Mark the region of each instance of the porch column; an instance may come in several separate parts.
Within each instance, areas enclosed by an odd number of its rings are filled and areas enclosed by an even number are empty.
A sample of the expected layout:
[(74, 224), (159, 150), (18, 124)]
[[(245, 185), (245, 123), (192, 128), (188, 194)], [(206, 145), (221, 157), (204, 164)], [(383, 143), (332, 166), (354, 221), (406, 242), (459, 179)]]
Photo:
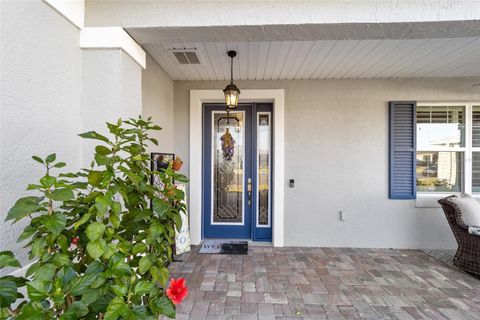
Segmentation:
[[(82, 55), (82, 96), (80, 117), (82, 132), (94, 130), (107, 136), (106, 122), (116, 122), (119, 118), (126, 119), (132, 117), (138, 117), (142, 112), (142, 69), (145, 63), (144, 51), (140, 51), (140, 58), (137, 51), (133, 53), (121, 43), (117, 44), (111, 42), (111, 34), (105, 34), (103, 38), (97, 35), (102, 35), (102, 28), (98, 28), (99, 33), (95, 32), (97, 28), (89, 28), (87, 36), (80, 39), (80, 44), (83, 50)], [(82, 164), (88, 167), (92, 159), (94, 148), (99, 142), (85, 139), (82, 143)], [(116, 29), (115, 33), (126, 31)], [(91, 42), (91, 35), (95, 36)], [(143, 52), (143, 61), (141, 58)], [(137, 44), (132, 43), (140, 48)]]

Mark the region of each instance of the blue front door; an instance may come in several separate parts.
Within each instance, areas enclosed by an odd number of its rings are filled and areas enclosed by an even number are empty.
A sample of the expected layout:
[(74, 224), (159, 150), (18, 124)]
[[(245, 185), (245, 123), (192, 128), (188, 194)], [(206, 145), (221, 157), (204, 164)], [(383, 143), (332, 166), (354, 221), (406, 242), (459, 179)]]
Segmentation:
[(220, 104), (204, 104), (203, 139), (204, 144), (203, 167), (203, 238), (222, 238), (249, 239), (261, 241), (271, 241), (272, 233), (272, 210), (271, 203), (272, 191), (271, 187), (272, 183), (271, 170), (273, 164), (272, 157), (272, 104), (242, 104), (235, 110), (227, 114), (225, 106)]

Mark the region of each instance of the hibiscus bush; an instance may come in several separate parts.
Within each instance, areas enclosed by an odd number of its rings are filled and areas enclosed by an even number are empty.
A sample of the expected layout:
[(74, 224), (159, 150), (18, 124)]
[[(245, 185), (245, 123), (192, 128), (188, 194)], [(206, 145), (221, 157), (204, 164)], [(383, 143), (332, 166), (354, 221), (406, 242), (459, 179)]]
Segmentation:
[[(175, 230), (181, 227), (181, 213), (185, 211), (184, 192), (175, 188), (174, 181), (187, 182), (186, 177), (175, 172), (170, 167), (160, 172), (151, 170), (150, 157), (146, 148), (147, 143), (158, 143), (148, 135), (153, 130), (160, 130), (151, 120), (141, 118), (106, 124), (110, 133), (108, 137), (92, 131), (81, 134), (83, 138), (99, 141), (90, 168), (74, 173), (56, 173), (66, 164), (57, 161), (55, 153), (43, 158), (33, 157), (45, 170), (44, 176), (26, 188), (37, 194), (19, 199), (8, 213), (7, 220), (18, 221), (28, 218), (29, 222), (18, 241), (26, 241), (30, 258), (35, 260), (26, 273), (27, 298), (14, 310), (9, 308), (8, 316), (17, 319), (157, 319), (159, 315), (175, 317), (175, 305), (181, 302), (187, 292), (184, 280), (172, 280), (168, 289), (169, 274), (167, 266), (171, 259)], [(157, 186), (150, 183), (153, 174), (164, 186)]]
[[(20, 288), (25, 286), (25, 279), (22, 277), (16, 277), (11, 275), (8, 275), (0, 277), (0, 319), (6, 319), (12, 316), (15, 312), (12, 306), (18, 298), (23, 298), (24, 296), (17, 290)], [(0, 254), (0, 270), (8, 267), (19, 268), (20, 264), (16, 258), (15, 260), (13, 253), (9, 251), (2, 251)]]

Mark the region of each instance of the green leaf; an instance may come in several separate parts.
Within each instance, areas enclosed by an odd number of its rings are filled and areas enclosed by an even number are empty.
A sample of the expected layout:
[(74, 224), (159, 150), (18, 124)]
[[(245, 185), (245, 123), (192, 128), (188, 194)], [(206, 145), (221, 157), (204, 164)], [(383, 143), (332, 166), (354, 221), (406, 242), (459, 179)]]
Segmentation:
[(27, 186), (27, 190), (38, 190), (44, 188), (40, 185), (34, 184), (30, 184)]
[(95, 160), (99, 166), (106, 165), (110, 163), (111, 158), (108, 157), (100, 154), (95, 154), (94, 159), (95, 157)]
[(38, 238), (36, 239), (35, 239), (31, 246), (31, 250), (33, 254), (37, 257), (41, 257), (46, 251), (45, 247), (46, 245), (46, 238)]
[(17, 242), (20, 242), (25, 240), (29, 238), (38, 231), (38, 229), (29, 225), (24, 229), (24, 230), (17, 240)]
[(103, 195), (101, 194), (95, 198), (95, 204), (99, 214), (103, 216), (106, 212), (112, 201), (107, 195)]
[(86, 132), (78, 135), (81, 137), (87, 139), (91, 139), (100, 140), (108, 143), (109, 141), (110, 140), (106, 137), (97, 133), (98, 132), (92, 131), (88, 131), (90, 132)]
[(32, 156), (32, 159), (42, 164), (44, 164), (44, 162), (40, 157), (36, 156)]
[(115, 284), (117, 285), (110, 286), (110, 288), (114, 294), (120, 297), (126, 296), (128, 291), (127, 287), (123, 284)]
[(122, 297), (114, 297), (110, 302), (107, 308), (107, 310), (105, 314), (104, 320), (114, 320), (118, 319), (126, 314), (128, 307), (125, 303)]
[(141, 305), (134, 305), (131, 310), (133, 314), (133, 318), (130, 319), (141, 320), (154, 320), (158, 318), (158, 316), (156, 317), (154, 317), (147, 306)]
[(164, 287), (166, 284), (168, 280), (169, 273), (167, 268), (163, 267), (152, 266), (150, 269), (150, 273), (154, 279), (158, 282)]
[(112, 213), (110, 213), (109, 218), (110, 223), (111, 221), (112, 226), (116, 227), (114, 228), (119, 228), (121, 224), (120, 221), (120, 220), (117, 215), (116, 215)]
[(98, 261), (93, 261), (87, 268), (85, 272), (85, 274), (96, 274), (100, 273), (104, 271), (104, 267), (102, 263)]
[(87, 213), (83, 215), (75, 224), (75, 229), (76, 229), (80, 226), (87, 222), (90, 219), (91, 215), (90, 213)]
[(178, 231), (179, 230), (180, 230), (182, 226), (182, 220), (180, 214), (176, 213), (174, 215), (173, 213), (173, 218), (175, 225)]
[(72, 190), (67, 188), (58, 188), (60, 189), (55, 189), (52, 193), (52, 199), (56, 201), (66, 201), (72, 199), (74, 196), (74, 194)]
[(149, 255), (142, 257), (139, 262), (139, 272), (142, 274), (149, 270), (152, 266), (152, 262)]
[(64, 253), (65, 252), (68, 250), (70, 243), (70, 241), (62, 234), (61, 233), (57, 239), (57, 243)]
[(14, 256), (13, 252), (9, 251), (4, 251), (0, 252), (0, 268), (9, 267), (21, 267), (20, 263), (14, 257)]
[(176, 182), (188, 183), (189, 181), (189, 180), (185, 175), (179, 174), (175, 174), (174, 178)]
[(45, 281), (33, 280), (35, 281), (31, 281), (26, 284), (29, 298), (33, 301), (40, 301), (44, 299), (48, 296), (49, 288), (49, 283)]
[(127, 169), (123, 168), (121, 168), (121, 169), (134, 185), (137, 186), (142, 182), (142, 178), (131, 171)]
[(88, 238), (89, 239), (93, 241), (99, 238), (104, 234), (106, 227), (103, 223), (97, 222), (91, 222), (86, 229), (86, 234)]
[(119, 251), (125, 254), (129, 255), (132, 248), (132, 244), (131, 243), (126, 241), (123, 241), (117, 244), (117, 249), (118, 247)]
[(34, 262), (36, 263), (31, 264), (28, 268), (25, 274), (26, 277), (30, 277), (38, 268), (40, 264), (39, 262)]
[(61, 168), (66, 166), (66, 163), (64, 162), (60, 162), (56, 163), (53, 167), (57, 168)]
[(56, 155), (57, 154), (53, 153), (49, 155), (48, 155), (45, 160), (46, 163), (48, 164), (54, 162), (56, 159)]
[(52, 260), (52, 263), (58, 268), (59, 268), (66, 265), (70, 263), (70, 259), (68, 255), (64, 254), (55, 254)]
[(38, 212), (42, 207), (39, 203), (45, 198), (41, 197), (29, 196), (18, 199), (15, 204), (9, 211), (7, 215), (6, 221), (15, 219), (17, 221), (30, 214)]
[(12, 303), (16, 301), (17, 295), (17, 287), (15, 282), (7, 280), (0, 279), (0, 307), (9, 307)]
[(104, 247), (104, 252), (102, 256), (104, 257), (102, 258), (109, 259), (111, 256), (116, 250), (116, 244), (114, 243), (110, 243)]
[(109, 275), (116, 277), (125, 276), (129, 276), (131, 273), (131, 269), (130, 265), (125, 262), (125, 255), (119, 252), (115, 252), (109, 259), (109, 263), (108, 268)]
[(152, 290), (154, 289), (155, 285), (149, 281), (139, 281), (136, 285), (134, 291), (136, 294), (140, 294), (140, 295), (148, 293)]
[(113, 152), (112, 151), (112, 150), (104, 146), (100, 145), (97, 145), (95, 149), (96, 153), (97, 153), (104, 156), (108, 155)]
[(83, 293), (95, 280), (97, 276), (96, 274), (89, 274), (72, 279), (68, 286), (67, 287), (66, 290), (75, 296), (79, 296), (83, 294)]
[(154, 198), (152, 202), (154, 212), (159, 214), (160, 218), (170, 210), (170, 205), (165, 201), (159, 198)]
[(37, 302), (29, 302), (24, 305), (23, 306), (20, 313), (15, 319), (18, 320), (47, 320), (51, 317), (44, 313), (44, 307), (41, 303)]
[(134, 255), (139, 253), (143, 253), (147, 251), (147, 246), (143, 243), (137, 243), (133, 246), (132, 250), (132, 254), (134, 254)]
[(162, 298), (156, 299), (150, 302), (150, 307), (155, 311), (160, 314), (162, 314), (168, 317), (173, 318), (174, 318), (176, 313), (175, 311), (175, 307), (168, 297), (164, 296), (160, 297)]
[(121, 212), (122, 207), (120, 202), (114, 201), (111, 206), (112, 211), (117, 215), (119, 215)]
[(87, 251), (89, 254), (94, 260), (97, 259), (102, 256), (104, 252), (104, 248), (106, 245), (106, 244), (105, 240), (101, 239), (97, 239), (97, 240), (92, 241), (87, 244)]
[(48, 231), (51, 232), (56, 235), (59, 235), (62, 231), (65, 228), (67, 219), (65, 215), (61, 213), (54, 213), (56, 214), (43, 216), (43, 218), (44, 224)]
[(88, 305), (89, 305), (95, 301), (100, 298), (104, 295), (104, 289), (98, 288), (87, 288), (84, 292), (82, 296), (81, 301)]
[(79, 301), (74, 301), (69, 307), (68, 311), (72, 312), (79, 318), (86, 316), (89, 312), (89, 310), (88, 308), (83, 302)]
[(101, 182), (103, 179), (103, 175), (104, 175), (103, 171), (98, 171), (91, 170), (88, 174), (88, 183), (96, 187), (101, 187)]
[(106, 279), (104, 275), (102, 274), (97, 274), (97, 276), (94, 282), (92, 283), (91, 288), (98, 288), (102, 286), (106, 281)]
[(42, 281), (52, 281), (56, 271), (56, 267), (52, 264), (48, 263), (39, 267), (35, 273), (34, 278), (35, 280)]
[(52, 187), (55, 183), (56, 182), (56, 178), (48, 175), (45, 176), (40, 179), (40, 181), (41, 185), (46, 188)]

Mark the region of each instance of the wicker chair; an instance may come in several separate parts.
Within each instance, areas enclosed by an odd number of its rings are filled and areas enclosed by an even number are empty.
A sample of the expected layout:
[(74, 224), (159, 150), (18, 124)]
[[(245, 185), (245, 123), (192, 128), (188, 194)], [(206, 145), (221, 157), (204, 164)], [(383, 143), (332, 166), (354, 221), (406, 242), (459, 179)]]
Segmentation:
[(469, 273), (480, 276), (480, 236), (471, 234), (464, 228), (458, 225), (455, 215), (459, 214), (459, 208), (453, 203), (449, 201), (449, 198), (457, 196), (448, 196), (450, 197), (443, 198), (438, 201), (442, 207), (451, 228), (458, 244), (458, 248), (454, 258), (454, 264), (459, 268)]

